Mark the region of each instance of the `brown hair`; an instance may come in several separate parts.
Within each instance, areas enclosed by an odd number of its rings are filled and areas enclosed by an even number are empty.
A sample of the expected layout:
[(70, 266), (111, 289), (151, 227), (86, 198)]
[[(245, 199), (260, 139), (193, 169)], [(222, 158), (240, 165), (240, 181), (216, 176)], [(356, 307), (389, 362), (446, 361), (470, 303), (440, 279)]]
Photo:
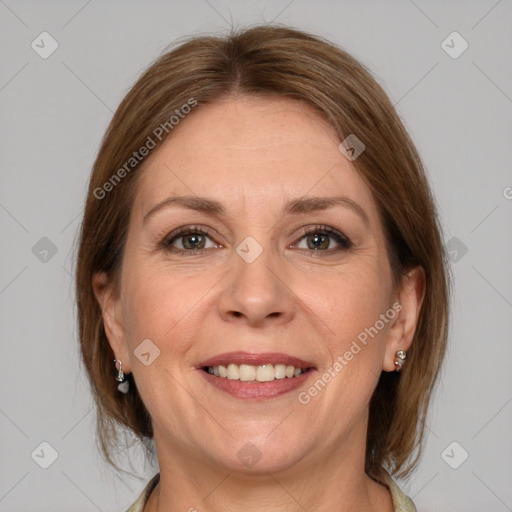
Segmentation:
[[(126, 163), (151, 137), (157, 147), (172, 131), (170, 120), (177, 110), (192, 100), (197, 102), (195, 109), (233, 94), (277, 95), (301, 101), (312, 107), (333, 126), (341, 141), (350, 134), (356, 134), (367, 148), (353, 163), (370, 188), (379, 209), (385, 233), (395, 284), (412, 267), (421, 265), (425, 271), (426, 291), (415, 335), (403, 373), (383, 372), (370, 402), (365, 468), (366, 472), (379, 478), (383, 466), (399, 477), (407, 477), (417, 464), (423, 442), (427, 409), (445, 352), (448, 326), (449, 275), (446, 256), (435, 206), (418, 153), (386, 94), (363, 66), (346, 52), (319, 37), (287, 27), (265, 25), (231, 32), (228, 36), (192, 37), (158, 58), (141, 76), (120, 104), (105, 134), (91, 175), (79, 242), (76, 273), (76, 287), (80, 348), (97, 408), (97, 439), (105, 459), (118, 469), (111, 457), (119, 444), (118, 427), (123, 426), (144, 444), (148, 458), (155, 457), (150, 444), (153, 436), (152, 421), (130, 374), (130, 391), (124, 395), (118, 392), (114, 376), (113, 353), (104, 331), (101, 310), (95, 298), (92, 285), (93, 274), (104, 271), (117, 286), (131, 207), (137, 188), (138, 164), (127, 169)], [(160, 139), (153, 134), (158, 126), (168, 127)], [(113, 183), (114, 173), (125, 168), (121, 179)]]

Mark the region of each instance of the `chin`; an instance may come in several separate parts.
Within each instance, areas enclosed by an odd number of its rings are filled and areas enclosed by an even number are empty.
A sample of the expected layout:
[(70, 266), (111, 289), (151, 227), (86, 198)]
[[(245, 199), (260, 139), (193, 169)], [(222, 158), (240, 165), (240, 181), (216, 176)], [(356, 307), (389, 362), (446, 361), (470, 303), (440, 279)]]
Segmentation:
[[(296, 465), (305, 455), (304, 439), (293, 439), (293, 434), (288, 435), (285, 431), (279, 437), (275, 433), (267, 434), (273, 430), (269, 429), (265, 434), (252, 437), (244, 437), (244, 439), (231, 439), (224, 444), (221, 453), (210, 454), (213, 466), (221, 466), (227, 471), (247, 476), (255, 476), (260, 475), (268, 477), (268, 473), (274, 473), (286, 470)], [(276, 437), (270, 439), (271, 435)]]

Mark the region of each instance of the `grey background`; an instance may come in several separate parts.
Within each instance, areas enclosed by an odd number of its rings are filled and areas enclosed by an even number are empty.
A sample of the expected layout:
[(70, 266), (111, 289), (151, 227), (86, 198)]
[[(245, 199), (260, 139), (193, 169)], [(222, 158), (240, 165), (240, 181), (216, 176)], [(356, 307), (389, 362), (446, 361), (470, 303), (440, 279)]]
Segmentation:
[[(408, 482), (399, 482), (421, 511), (512, 511), (512, 371), (512, 274), (511, 270), (512, 238), (512, 143), (512, 1), (314, 1), (297, 0), (249, 1), (192, 0), (187, 2), (82, 1), (52, 2), (0, 0), (0, 84), (1, 150), (0, 223), (2, 231), (0, 289), (2, 364), (0, 418), (1, 438), (0, 511), (122, 511), (131, 504), (155, 469), (144, 465), (137, 448), (129, 456), (144, 481), (117, 475), (101, 461), (94, 443), (94, 408), (78, 358), (73, 287), (73, 250), (91, 165), (113, 111), (143, 68), (179, 36), (225, 30), (233, 23), (242, 26), (273, 20), (311, 31), (339, 44), (367, 65), (390, 95), (424, 159), (437, 198), (448, 244), (452, 250), (455, 293), (449, 353), (429, 418), (430, 432), (420, 467)], [(30, 46), (43, 30), (49, 32), (60, 46), (48, 59), (41, 58)], [(455, 30), (470, 44), (457, 59), (450, 57), (440, 44)], [(49, 469), (42, 469), (31, 456), (35, 449), (42, 461), (50, 452), (39, 447), (46, 440), (59, 454)], [(56, 254), (41, 252), (49, 246), (46, 236), (56, 248)], [(464, 449), (470, 456), (456, 469), (464, 457)], [(447, 43), (459, 50), (461, 42)]]

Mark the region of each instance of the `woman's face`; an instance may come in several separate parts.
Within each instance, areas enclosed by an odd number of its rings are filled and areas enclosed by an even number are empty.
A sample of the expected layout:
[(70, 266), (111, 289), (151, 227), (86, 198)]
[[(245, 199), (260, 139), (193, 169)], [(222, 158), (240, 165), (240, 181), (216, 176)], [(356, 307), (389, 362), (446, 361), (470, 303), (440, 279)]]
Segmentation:
[(392, 371), (395, 350), (404, 349), (399, 310), (377, 208), (369, 190), (349, 160), (338, 149), (339, 141), (329, 124), (308, 108), (292, 100), (239, 97), (200, 107), (181, 122), (168, 140), (146, 161), (132, 211), (122, 267), (120, 297), (112, 295), (104, 317), (109, 340), (126, 373), (133, 372), (138, 390), (151, 415), (158, 449), (175, 458), (180, 452), (207, 465), (242, 471), (271, 471), (294, 466), (307, 468), (335, 453), (348, 458), (364, 456), (368, 403), (382, 370)]

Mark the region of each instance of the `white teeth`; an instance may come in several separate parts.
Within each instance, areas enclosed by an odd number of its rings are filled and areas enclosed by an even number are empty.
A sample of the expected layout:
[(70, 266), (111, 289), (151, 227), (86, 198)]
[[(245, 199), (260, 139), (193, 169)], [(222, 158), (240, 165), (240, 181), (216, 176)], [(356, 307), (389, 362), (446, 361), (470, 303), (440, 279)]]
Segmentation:
[(275, 374), (275, 378), (278, 379), (282, 379), (286, 377), (286, 365), (282, 364), (277, 364), (275, 365), (274, 366)]
[(241, 364), (239, 368), (240, 378), (241, 381), (252, 381), (256, 379), (256, 369), (254, 366), (245, 364)]
[(238, 365), (231, 363), (227, 367), (222, 365), (210, 367), (206, 367), (207, 372), (218, 377), (249, 382), (268, 382), (277, 379), (292, 378), (297, 377), (304, 373), (303, 369), (295, 367), (291, 365), (279, 364), (274, 365), (270, 364), (264, 364), (257, 366), (245, 364)]
[(273, 365), (269, 364), (265, 364), (257, 367), (256, 374), (256, 380), (259, 382), (266, 382), (274, 380), (275, 376), (275, 373)]
[(234, 364), (229, 364), (227, 368), (227, 378), (231, 380), (239, 380), (240, 376), (239, 370), (239, 366)]

